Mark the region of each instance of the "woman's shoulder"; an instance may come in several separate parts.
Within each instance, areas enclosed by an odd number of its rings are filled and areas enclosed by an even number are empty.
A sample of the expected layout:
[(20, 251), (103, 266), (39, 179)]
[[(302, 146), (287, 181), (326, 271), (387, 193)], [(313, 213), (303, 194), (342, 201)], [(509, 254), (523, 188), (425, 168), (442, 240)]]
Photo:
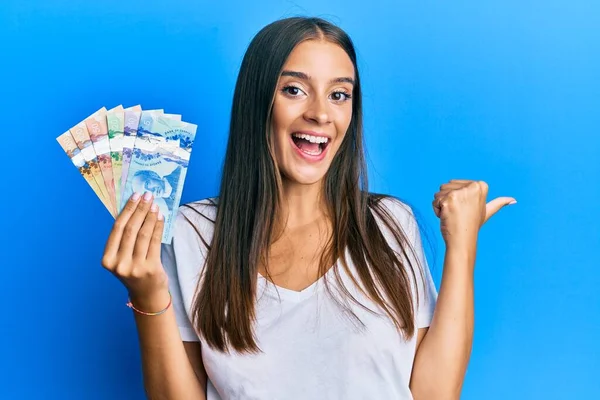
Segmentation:
[(207, 220), (214, 223), (217, 214), (218, 198), (213, 197), (182, 204), (178, 210), (178, 219), (183, 218), (184, 220), (199, 221), (205, 221)]
[(369, 193), (369, 207), (375, 214), (378, 220), (387, 219), (392, 219), (394, 223), (399, 225), (404, 231), (412, 229), (417, 224), (415, 212), (413, 206), (407, 201), (393, 195), (376, 193)]
[(217, 211), (218, 198), (206, 198), (204, 199), (183, 204), (179, 207), (176, 218), (173, 237), (174, 241), (190, 241), (195, 242), (197, 241), (209, 243), (212, 238)]

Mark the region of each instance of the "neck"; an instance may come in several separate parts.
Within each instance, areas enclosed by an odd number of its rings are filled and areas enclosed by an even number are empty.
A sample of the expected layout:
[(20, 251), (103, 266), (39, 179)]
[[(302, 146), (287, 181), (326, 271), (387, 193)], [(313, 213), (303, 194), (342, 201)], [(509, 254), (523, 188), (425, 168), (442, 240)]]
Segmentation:
[(276, 221), (277, 231), (281, 233), (287, 230), (305, 226), (319, 220), (322, 220), (326, 213), (326, 206), (322, 194), (322, 181), (309, 185), (294, 183), (284, 180), (281, 202), (279, 208), (278, 220)]

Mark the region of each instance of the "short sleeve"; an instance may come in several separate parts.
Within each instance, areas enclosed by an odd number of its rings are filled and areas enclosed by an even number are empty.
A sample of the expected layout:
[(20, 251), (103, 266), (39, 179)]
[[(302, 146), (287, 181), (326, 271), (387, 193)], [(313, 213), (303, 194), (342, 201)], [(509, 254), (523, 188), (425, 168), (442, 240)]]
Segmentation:
[(207, 210), (207, 205), (200, 203), (193, 203), (192, 207), (184, 206), (180, 207), (175, 223), (173, 237), (171, 243), (162, 245), (161, 254), (162, 265), (167, 274), (172, 298), (172, 304), (175, 314), (177, 323), (182, 341), (196, 342), (200, 340), (198, 335), (191, 322), (191, 309), (198, 283), (205, 263), (207, 251), (204, 241), (210, 241), (212, 223), (204, 215)]
[(419, 297), (419, 303), (416, 316), (417, 328), (423, 328), (429, 326), (433, 317), (434, 312), (437, 300), (437, 292), (426, 257), (422, 244), (422, 240), (419, 228), (413, 213), (411, 211), (410, 220), (410, 226), (409, 233), (411, 237), (411, 242), (417, 262), (417, 265), (421, 268), (422, 274), (417, 273), (417, 290)]
[(395, 221), (400, 227), (408, 242), (408, 248), (403, 249), (405, 252), (398, 250), (398, 246), (389, 230), (382, 224), (383, 231), (392, 247), (401, 254), (405, 253), (406, 257), (402, 256), (403, 260), (408, 261), (414, 269), (414, 277), (416, 281), (413, 278), (413, 274), (409, 272), (413, 296), (416, 328), (421, 328), (428, 327), (431, 322), (437, 300), (437, 291), (431, 275), (429, 267), (423, 247), (421, 236), (418, 224), (412, 208), (407, 204), (393, 197), (387, 197), (382, 200), (383, 205), (391, 215)]

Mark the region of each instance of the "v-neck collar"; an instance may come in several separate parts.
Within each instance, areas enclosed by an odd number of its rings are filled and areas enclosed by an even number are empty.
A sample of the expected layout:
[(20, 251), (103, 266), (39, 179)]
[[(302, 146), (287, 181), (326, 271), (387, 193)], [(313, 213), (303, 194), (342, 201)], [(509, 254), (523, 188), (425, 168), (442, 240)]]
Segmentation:
[(302, 290), (298, 291), (282, 287), (275, 284), (258, 272), (257, 288), (259, 293), (265, 292), (277, 298), (280, 298), (285, 301), (296, 302), (300, 302), (311, 297), (315, 294), (322, 290), (325, 285), (324, 279), (329, 279), (334, 273), (334, 268), (337, 267), (338, 261), (326, 271), (326, 273), (310, 285)]

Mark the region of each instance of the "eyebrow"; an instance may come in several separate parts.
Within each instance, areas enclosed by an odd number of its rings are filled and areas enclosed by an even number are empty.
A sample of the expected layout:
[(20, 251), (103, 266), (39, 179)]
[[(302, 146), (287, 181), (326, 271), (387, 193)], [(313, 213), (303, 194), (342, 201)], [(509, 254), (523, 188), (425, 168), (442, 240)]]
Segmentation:
[[(306, 80), (311, 80), (311, 77), (306, 74), (302, 72), (296, 71), (295, 71), (286, 70), (282, 71), (281, 76), (286, 76), (295, 77), (299, 79)], [(349, 77), (339, 77), (333, 79), (329, 82), (330, 84), (335, 83), (348, 83), (354, 85), (355, 85), (355, 80)]]

